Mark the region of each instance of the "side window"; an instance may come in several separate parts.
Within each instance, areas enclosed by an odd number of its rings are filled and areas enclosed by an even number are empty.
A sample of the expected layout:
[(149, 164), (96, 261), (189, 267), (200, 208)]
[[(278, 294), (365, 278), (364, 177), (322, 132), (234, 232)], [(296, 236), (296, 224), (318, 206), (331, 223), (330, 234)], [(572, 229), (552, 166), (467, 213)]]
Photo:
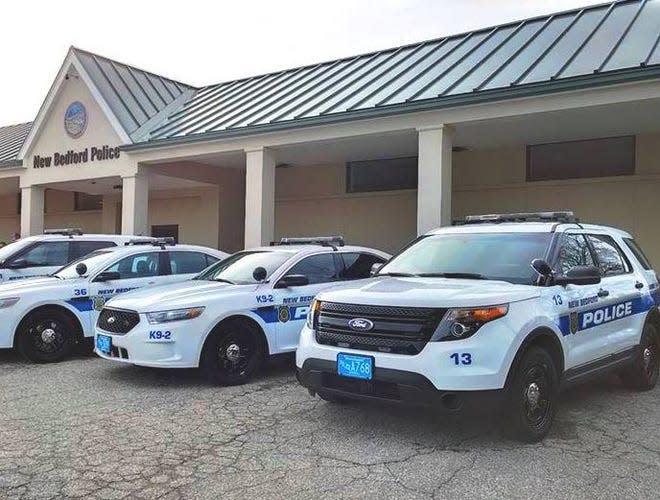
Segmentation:
[(110, 241), (71, 241), (72, 249), (72, 257), (74, 260), (84, 256), (96, 250), (116, 246), (114, 242)]
[(293, 266), (286, 274), (289, 275), (305, 275), (309, 280), (309, 284), (317, 284), (335, 281), (338, 279), (334, 256), (332, 253), (326, 253), (310, 256), (305, 258)]
[(571, 269), (577, 266), (593, 266), (595, 264), (585, 238), (583, 235), (577, 234), (564, 233), (561, 237), (558, 249), (557, 258), (554, 270), (556, 274), (565, 275)]
[(651, 270), (652, 268), (650, 262), (644, 253), (639, 245), (632, 239), (628, 238), (624, 238), (623, 240), (639, 262), (644, 270)]
[(214, 264), (220, 260), (216, 257), (206, 254), (205, 254), (207, 266), (208, 267)]
[(20, 253), (10, 260), (10, 263), (23, 259), (27, 262), (27, 267), (38, 267), (55, 266), (59, 267), (63, 266), (69, 262), (69, 241), (52, 241), (39, 243)]
[(119, 273), (120, 279), (131, 279), (158, 276), (160, 272), (160, 260), (158, 252), (144, 253), (128, 256), (111, 266), (105, 271)]
[(353, 280), (364, 279), (370, 277), (372, 266), (377, 263), (383, 263), (385, 260), (377, 256), (364, 253), (342, 253), (341, 257), (343, 260), (343, 268), (340, 273), (340, 280)]
[(618, 248), (615, 242), (610, 236), (604, 235), (588, 235), (588, 238), (594, 249), (596, 259), (597, 259), (599, 268), (604, 276), (608, 276), (626, 273), (629, 269), (625, 260)]
[(197, 274), (208, 266), (207, 255), (200, 252), (176, 251), (171, 251), (169, 254), (171, 274), (175, 275), (180, 274)]

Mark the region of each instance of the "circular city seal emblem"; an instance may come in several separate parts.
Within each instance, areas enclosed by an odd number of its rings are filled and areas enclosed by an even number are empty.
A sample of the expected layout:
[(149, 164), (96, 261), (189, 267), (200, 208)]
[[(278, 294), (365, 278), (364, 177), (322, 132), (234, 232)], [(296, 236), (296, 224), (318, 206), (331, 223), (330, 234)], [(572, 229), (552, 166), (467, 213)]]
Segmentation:
[(285, 306), (280, 306), (278, 310), (278, 318), (281, 323), (285, 323), (289, 321), (290, 317), (290, 312), (289, 307)]
[(83, 104), (78, 101), (75, 101), (69, 105), (65, 113), (64, 120), (64, 126), (68, 135), (73, 138), (79, 138), (85, 131), (87, 124), (87, 111)]

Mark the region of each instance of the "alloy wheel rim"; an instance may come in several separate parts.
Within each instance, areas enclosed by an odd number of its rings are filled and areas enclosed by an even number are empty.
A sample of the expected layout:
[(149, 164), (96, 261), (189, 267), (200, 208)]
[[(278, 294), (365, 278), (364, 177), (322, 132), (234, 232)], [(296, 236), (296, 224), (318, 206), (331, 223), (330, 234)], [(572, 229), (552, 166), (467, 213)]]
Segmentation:
[(254, 346), (249, 336), (237, 334), (233, 334), (226, 338), (219, 347), (218, 352), (218, 359), (221, 370), (228, 375), (240, 375), (245, 372), (254, 352)]
[(523, 396), (525, 416), (529, 424), (535, 427), (542, 427), (547, 419), (551, 410), (550, 393), (550, 380), (547, 367), (543, 365), (534, 365), (528, 369), (525, 375), (523, 387)]
[(66, 341), (65, 333), (62, 324), (55, 320), (49, 319), (38, 322), (31, 330), (32, 346), (38, 351), (42, 353), (51, 354), (58, 352), (62, 349)]

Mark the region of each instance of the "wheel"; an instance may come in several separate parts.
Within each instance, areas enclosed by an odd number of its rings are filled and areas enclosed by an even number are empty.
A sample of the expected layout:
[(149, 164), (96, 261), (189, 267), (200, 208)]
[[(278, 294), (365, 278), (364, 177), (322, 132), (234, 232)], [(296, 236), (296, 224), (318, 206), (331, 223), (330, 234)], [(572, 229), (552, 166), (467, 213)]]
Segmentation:
[(344, 398), (346, 397), (339, 396), (325, 392), (317, 392), (318, 396), (323, 400), (330, 403), (337, 404), (345, 404), (349, 402), (349, 398)]
[(77, 327), (66, 314), (56, 310), (49, 310), (45, 309), (31, 314), (23, 320), (17, 331), (17, 347), (20, 353), (28, 360), (37, 363), (46, 363), (59, 361), (71, 356), (76, 345), (77, 333)]
[(507, 389), (509, 401), (508, 410), (509, 416), (508, 423), (511, 431), (515, 438), (525, 442), (537, 442), (541, 440), (548, 434), (555, 416), (559, 391), (559, 382), (556, 368), (550, 355), (540, 347), (532, 346), (525, 352)]
[(239, 385), (248, 381), (261, 366), (264, 358), (264, 349), (258, 332), (251, 326), (239, 321), (232, 321), (221, 326), (210, 336), (205, 345), (202, 355), (201, 366), (209, 379), (214, 383), (222, 385)]
[(643, 328), (639, 351), (631, 366), (624, 370), (620, 375), (624, 384), (631, 389), (643, 391), (653, 389), (657, 383), (659, 374), (658, 350), (658, 337), (657, 330), (652, 324), (648, 323)]

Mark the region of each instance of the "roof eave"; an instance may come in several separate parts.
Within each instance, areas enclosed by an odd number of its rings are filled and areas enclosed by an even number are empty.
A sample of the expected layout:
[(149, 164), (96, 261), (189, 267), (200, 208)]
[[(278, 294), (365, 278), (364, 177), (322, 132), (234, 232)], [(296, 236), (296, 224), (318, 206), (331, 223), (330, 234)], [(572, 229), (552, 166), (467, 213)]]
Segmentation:
[(135, 143), (122, 146), (120, 150), (137, 152), (177, 145), (211, 141), (280, 131), (335, 124), (356, 120), (388, 117), (405, 114), (428, 111), (528, 97), (607, 86), (660, 78), (660, 65), (656, 65), (588, 75), (565, 79), (548, 81), (520, 86), (425, 100), (362, 110), (261, 125), (196, 134), (188, 136), (167, 138)]

